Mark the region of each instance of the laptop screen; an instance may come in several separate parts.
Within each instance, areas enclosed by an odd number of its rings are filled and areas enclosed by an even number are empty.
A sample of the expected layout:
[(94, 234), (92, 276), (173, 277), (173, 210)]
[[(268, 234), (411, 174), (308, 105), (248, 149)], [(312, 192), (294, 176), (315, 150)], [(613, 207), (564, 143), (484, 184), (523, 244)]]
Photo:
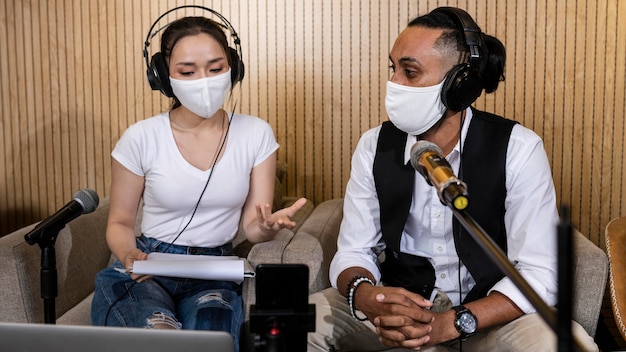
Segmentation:
[(0, 322), (0, 344), (2, 351), (21, 351), (72, 352), (76, 351), (105, 352), (136, 352), (140, 351), (163, 352), (181, 351), (190, 352), (202, 351), (229, 352), (234, 352), (234, 344), (230, 333), (216, 331), (176, 330), (83, 326), (47, 324), (33, 324)]

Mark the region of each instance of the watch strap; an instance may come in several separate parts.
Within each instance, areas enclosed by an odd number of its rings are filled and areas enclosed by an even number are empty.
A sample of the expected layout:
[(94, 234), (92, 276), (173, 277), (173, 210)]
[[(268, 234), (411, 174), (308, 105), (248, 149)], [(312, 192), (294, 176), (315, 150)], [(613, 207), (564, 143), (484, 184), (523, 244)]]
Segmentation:
[(465, 310), (469, 310), (464, 306), (462, 305), (457, 305), (459, 306), (455, 306), (451, 309), (455, 310), (455, 311), (457, 314)]
[(472, 332), (470, 332), (463, 330), (461, 324), (460, 326), (459, 320), (463, 315), (467, 314), (471, 316), (474, 320), (476, 325), (478, 324), (476, 316), (466, 307), (462, 305), (452, 307), (456, 314), (455, 318), (454, 323), (456, 329), (460, 334), (460, 339), (465, 340), (469, 337), (474, 335), (476, 333), (476, 329)]

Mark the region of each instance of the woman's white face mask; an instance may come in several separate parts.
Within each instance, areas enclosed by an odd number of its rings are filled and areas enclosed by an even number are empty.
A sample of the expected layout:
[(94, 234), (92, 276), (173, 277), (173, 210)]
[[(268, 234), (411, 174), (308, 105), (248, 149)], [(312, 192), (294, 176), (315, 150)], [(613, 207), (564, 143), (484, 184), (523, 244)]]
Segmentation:
[(170, 81), (173, 93), (183, 106), (195, 114), (204, 118), (210, 118), (222, 107), (226, 100), (227, 94), (231, 86), (231, 75), (230, 69), (225, 73), (214, 76), (192, 80), (181, 80), (170, 77)]
[(424, 133), (436, 124), (442, 117), (446, 109), (441, 99), (441, 90), (444, 81), (434, 86), (422, 87), (413, 87), (397, 84), (388, 80), (387, 84), (385, 105), (388, 116), (391, 122), (399, 129), (411, 135), (419, 135)]

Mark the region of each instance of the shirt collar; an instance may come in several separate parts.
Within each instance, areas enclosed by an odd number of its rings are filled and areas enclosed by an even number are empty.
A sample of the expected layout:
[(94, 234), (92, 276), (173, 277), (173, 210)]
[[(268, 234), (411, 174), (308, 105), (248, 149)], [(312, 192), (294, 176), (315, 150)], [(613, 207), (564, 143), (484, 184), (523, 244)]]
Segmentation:
[[(417, 136), (413, 135), (407, 135), (406, 140), (404, 156), (404, 163), (406, 164), (410, 162), (411, 154), (411, 147), (415, 144), (417, 140)], [(465, 141), (470, 122), (472, 118), (472, 111), (471, 107), (466, 109), (465, 118), (462, 128), (461, 133), (461, 140)], [(461, 150), (461, 144), (458, 140), (454, 147), (452, 152), (446, 156), (446, 159), (453, 158), (460, 154)]]

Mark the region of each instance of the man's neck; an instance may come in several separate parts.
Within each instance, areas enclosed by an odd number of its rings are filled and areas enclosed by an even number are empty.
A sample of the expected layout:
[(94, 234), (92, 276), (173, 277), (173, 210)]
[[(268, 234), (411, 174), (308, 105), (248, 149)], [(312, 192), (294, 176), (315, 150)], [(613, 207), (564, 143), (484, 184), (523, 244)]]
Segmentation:
[(460, 112), (456, 112), (449, 115), (446, 113), (447, 116), (438, 124), (421, 136), (422, 139), (435, 143), (440, 147), (445, 157), (452, 151), (459, 140), (461, 132), (462, 123), (465, 116), (465, 111)]

